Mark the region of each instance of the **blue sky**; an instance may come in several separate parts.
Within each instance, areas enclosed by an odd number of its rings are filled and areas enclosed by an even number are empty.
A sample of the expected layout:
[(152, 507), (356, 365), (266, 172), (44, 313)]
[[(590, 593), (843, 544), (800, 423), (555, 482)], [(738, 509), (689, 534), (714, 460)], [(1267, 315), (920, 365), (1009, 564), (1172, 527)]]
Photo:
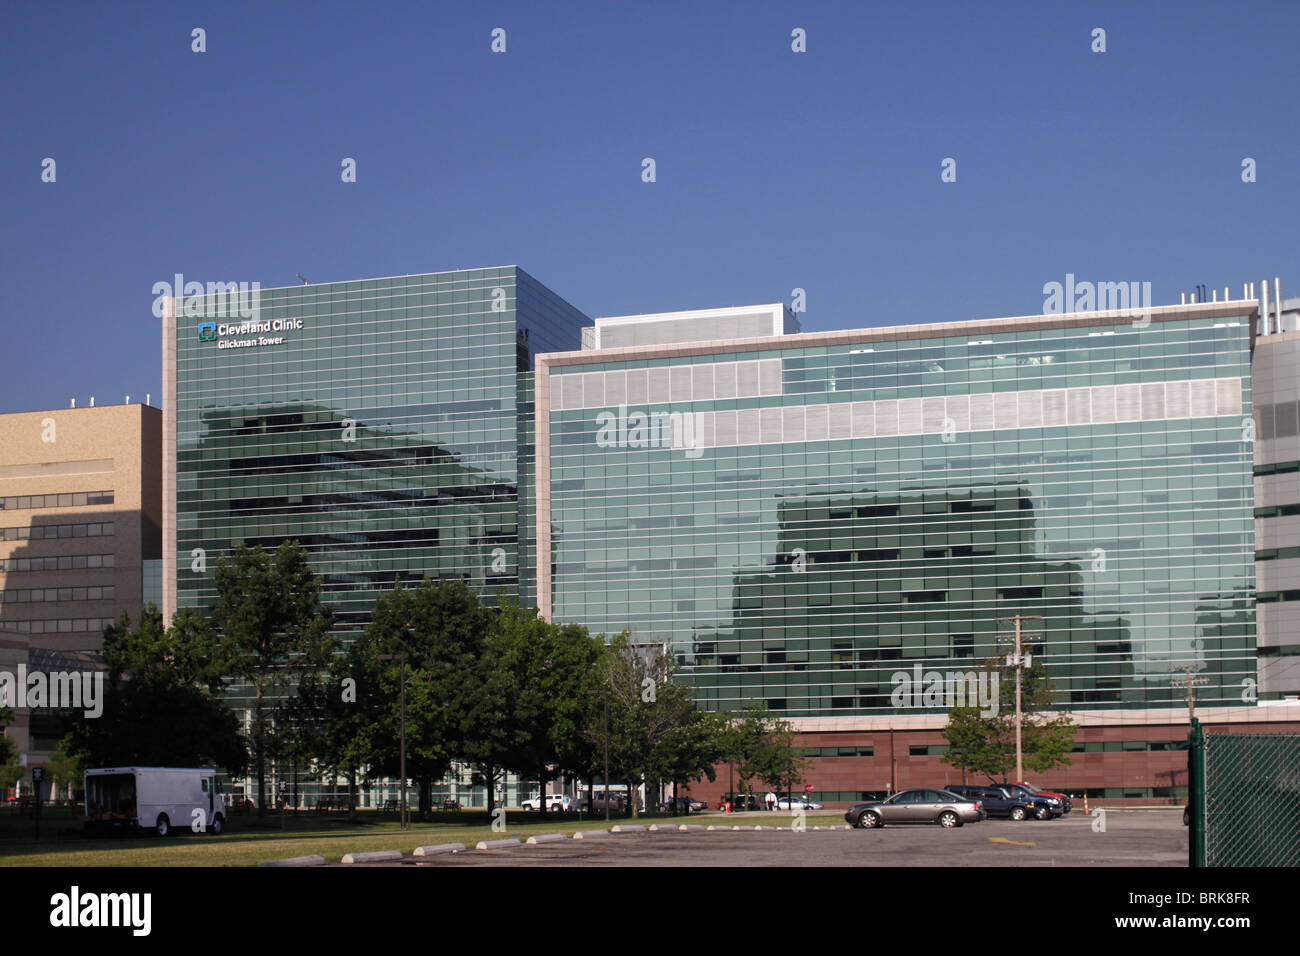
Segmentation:
[[(160, 339), (151, 286), (181, 271), (188, 279), (292, 285), (298, 272), (317, 282), (517, 263), (592, 316), (790, 300), (793, 287), (807, 290), (807, 331), (1041, 312), (1047, 281), (1150, 281), (1158, 305), (1201, 282), (1217, 288), (1280, 274), (1287, 297), (1300, 291), (1294, 260), (1298, 197), (1295, 59), (1300, 3), (698, 3), (169, 3), (57, 4), (9, 1), (0, 13), (0, 177), (4, 352), (0, 412), (122, 401), (160, 391)], [(1256, 159), (1258, 182), (1241, 182), (1242, 158)], [(343, 157), (357, 160), (357, 182), (340, 181)], [(957, 182), (939, 181), (943, 158), (956, 159)], [(793, 28), (807, 30), (807, 53), (791, 52)], [(491, 53), (491, 30), (506, 29), (506, 53)], [(642, 158), (655, 158), (657, 182), (641, 182)], [(206, 30), (206, 53), (191, 52), (192, 28)], [(43, 158), (55, 158), (57, 182), (41, 182)], [(1106, 53), (1090, 51), (1095, 27), (1106, 29)]]

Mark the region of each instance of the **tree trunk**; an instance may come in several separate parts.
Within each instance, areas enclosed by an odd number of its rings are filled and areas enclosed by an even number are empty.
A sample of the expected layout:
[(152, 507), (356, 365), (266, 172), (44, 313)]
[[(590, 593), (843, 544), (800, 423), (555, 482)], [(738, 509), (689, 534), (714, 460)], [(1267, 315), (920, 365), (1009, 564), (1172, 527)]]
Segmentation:
[(487, 807), (491, 818), (495, 808), (495, 770), (487, 769), (484, 773), (487, 789)]
[(418, 809), (419, 819), (423, 821), (428, 819), (432, 808), (432, 793), (433, 781), (430, 776), (424, 775), (419, 778), (419, 798)]
[(630, 809), (630, 814), (633, 819), (636, 819), (638, 815), (638, 800), (637, 793), (633, 788), (633, 783), (631, 779), (626, 780), (628, 795), (628, 806)]
[(587, 813), (594, 813), (594, 772), (589, 774), (587, 793)]
[(356, 777), (357, 773), (355, 769), (350, 769), (348, 775), (349, 786), (348, 811), (348, 820), (354, 823), (357, 819), (356, 806), (357, 802), (356, 797)]
[(256, 767), (258, 791), (257, 811), (259, 820), (263, 820), (266, 816), (265, 771), (265, 751), (266, 745), (261, 683), (255, 683), (256, 690), (254, 731), (254, 741), (256, 753)]

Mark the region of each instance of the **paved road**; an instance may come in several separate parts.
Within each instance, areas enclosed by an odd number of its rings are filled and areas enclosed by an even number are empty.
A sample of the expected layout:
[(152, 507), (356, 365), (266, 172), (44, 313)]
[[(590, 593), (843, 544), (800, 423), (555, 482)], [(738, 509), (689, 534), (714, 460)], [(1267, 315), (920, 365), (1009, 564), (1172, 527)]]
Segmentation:
[(1106, 811), (1104, 833), (1092, 829), (1098, 820), (1078, 812), (1050, 822), (990, 820), (947, 831), (937, 826), (886, 827), (878, 830), (657, 832), (610, 834), (596, 840), (569, 840), (548, 844), (469, 852), (395, 864), (409, 867), (654, 866), (690, 867), (819, 866), (1042, 866), (1065, 865), (1108, 866), (1187, 866), (1187, 830), (1182, 826), (1180, 808), (1168, 811)]

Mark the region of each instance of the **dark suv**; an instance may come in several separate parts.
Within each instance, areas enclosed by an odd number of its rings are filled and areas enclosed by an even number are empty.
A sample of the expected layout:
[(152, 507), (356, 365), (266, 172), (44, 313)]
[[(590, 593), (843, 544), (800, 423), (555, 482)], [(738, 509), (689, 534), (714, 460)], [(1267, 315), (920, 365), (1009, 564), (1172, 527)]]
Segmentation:
[(1046, 803), (1050, 810), (1050, 815), (1054, 817), (1061, 816), (1070, 811), (1070, 801), (1063, 795), (1048, 794), (1036, 791), (1023, 784), (1006, 784), (1004, 789), (1027, 799), (1035, 799)]
[(964, 785), (951, 785), (944, 788), (950, 792), (968, 797), (979, 802), (990, 817), (1002, 817), (1020, 821), (1032, 816), (1040, 820), (1048, 819), (1053, 815), (1052, 809), (1046, 800), (1027, 794), (1017, 792), (1008, 787), (997, 785), (982, 786)]

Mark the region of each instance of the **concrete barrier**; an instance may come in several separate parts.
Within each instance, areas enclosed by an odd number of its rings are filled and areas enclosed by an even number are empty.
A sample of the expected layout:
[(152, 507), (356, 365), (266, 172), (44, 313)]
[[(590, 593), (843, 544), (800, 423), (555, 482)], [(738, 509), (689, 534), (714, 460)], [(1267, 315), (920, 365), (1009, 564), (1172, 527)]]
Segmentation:
[(737, 828), (735, 828), (729, 825), (710, 825), (706, 828), (710, 831), (720, 830), (730, 831)]
[(417, 847), (412, 854), (417, 857), (424, 857), (451, 853), (464, 852), (466, 848), (463, 843), (450, 843), (444, 844)]
[(519, 846), (521, 842), (516, 838), (501, 839), (477, 842), (476, 849), (483, 850), (498, 849)]
[(678, 830), (683, 832), (694, 831), (706, 831), (713, 828), (702, 825), (682, 824), (678, 826)]
[(610, 832), (614, 833), (635, 832), (645, 832), (647, 828), (643, 825), (616, 825), (611, 828)]
[(326, 861), (324, 857), (317, 854), (259, 862), (258, 867), (302, 867), (323, 865)]
[(356, 853), (350, 853), (343, 856), (342, 863), (347, 864), (394, 861), (402, 859), (402, 853), (398, 850), (384, 850), (382, 851), (371, 851)]
[(535, 845), (540, 844), (567, 840), (568, 838), (564, 833), (548, 833), (538, 835), (530, 836), (525, 842), (530, 845)]
[(609, 831), (601, 830), (592, 830), (590, 831), (578, 831), (573, 834), (573, 839), (577, 840), (586, 839), (599, 839), (607, 837), (610, 835)]

